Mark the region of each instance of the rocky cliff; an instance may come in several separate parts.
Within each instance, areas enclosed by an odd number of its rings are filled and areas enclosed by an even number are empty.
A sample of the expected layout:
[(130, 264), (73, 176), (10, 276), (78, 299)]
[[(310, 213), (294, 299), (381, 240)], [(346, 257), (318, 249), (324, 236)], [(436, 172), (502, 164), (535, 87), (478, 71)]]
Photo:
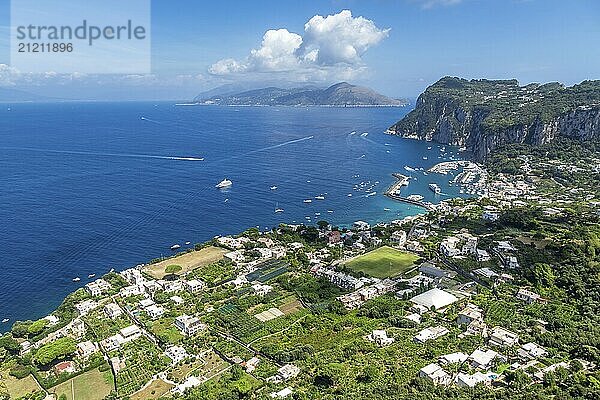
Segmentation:
[(502, 144), (511, 143), (526, 143), (535, 145), (547, 143), (559, 136), (582, 140), (600, 139), (600, 81), (586, 81), (572, 87), (568, 87), (555, 83), (541, 85), (535, 84), (520, 86), (516, 80), (469, 80), (446, 77), (431, 86), (418, 98), (415, 109), (404, 118), (389, 129), (388, 133), (413, 138), (466, 147), (471, 151), (475, 160), (484, 160), (489, 153)]

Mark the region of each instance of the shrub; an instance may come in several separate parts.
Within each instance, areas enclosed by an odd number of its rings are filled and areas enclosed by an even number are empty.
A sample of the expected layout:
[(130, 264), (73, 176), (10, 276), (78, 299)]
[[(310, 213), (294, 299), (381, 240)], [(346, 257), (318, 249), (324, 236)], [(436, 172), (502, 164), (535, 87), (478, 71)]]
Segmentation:
[(18, 364), (17, 364), (10, 369), (10, 375), (18, 379), (22, 379), (26, 377), (30, 374), (30, 367)]
[(182, 267), (179, 265), (172, 264), (174, 265), (168, 265), (165, 269), (165, 273), (169, 274), (173, 274), (178, 272), (182, 270)]

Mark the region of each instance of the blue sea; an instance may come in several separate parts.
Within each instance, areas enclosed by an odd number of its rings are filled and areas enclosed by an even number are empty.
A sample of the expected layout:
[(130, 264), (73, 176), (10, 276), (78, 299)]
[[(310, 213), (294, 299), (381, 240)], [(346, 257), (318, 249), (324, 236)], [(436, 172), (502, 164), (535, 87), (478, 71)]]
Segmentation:
[[(403, 108), (322, 108), (179, 106), (165, 102), (97, 103), (64, 103), (2, 105), (0, 118), (0, 319), (20, 320), (42, 318), (58, 306), (65, 295), (88, 282), (87, 274), (101, 275), (113, 268), (118, 270), (170, 254), (171, 245), (203, 242), (217, 235), (236, 234), (250, 227), (268, 228), (281, 223), (316, 223), (319, 219), (343, 226), (360, 219), (375, 223), (424, 212), (418, 207), (395, 202), (382, 195), (393, 181), (392, 172), (406, 173), (404, 166), (427, 168), (447, 157), (460, 157), (457, 149), (449, 148), (443, 157), (438, 145), (386, 135), (383, 131), (410, 110)], [(448, 186), (446, 176), (416, 172), (405, 194), (421, 194), (432, 203), (457, 194), (457, 188)], [(441, 185), (445, 194), (436, 196), (426, 188), (431, 181)], [(226, 177), (234, 183), (226, 190), (215, 189), (215, 185)], [(8, 330), (10, 323), (0, 325), (0, 330)], [(73, 283), (72, 277), (81, 277), (81, 282)]]

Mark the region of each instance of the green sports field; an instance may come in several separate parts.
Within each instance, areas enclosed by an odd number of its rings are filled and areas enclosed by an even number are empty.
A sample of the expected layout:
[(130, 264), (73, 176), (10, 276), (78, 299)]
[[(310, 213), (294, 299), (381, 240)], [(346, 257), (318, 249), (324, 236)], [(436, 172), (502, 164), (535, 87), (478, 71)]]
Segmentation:
[(346, 262), (346, 266), (355, 271), (361, 271), (370, 276), (379, 278), (383, 278), (395, 276), (405, 272), (414, 266), (415, 261), (419, 259), (417, 255), (397, 250), (387, 246), (384, 246)]

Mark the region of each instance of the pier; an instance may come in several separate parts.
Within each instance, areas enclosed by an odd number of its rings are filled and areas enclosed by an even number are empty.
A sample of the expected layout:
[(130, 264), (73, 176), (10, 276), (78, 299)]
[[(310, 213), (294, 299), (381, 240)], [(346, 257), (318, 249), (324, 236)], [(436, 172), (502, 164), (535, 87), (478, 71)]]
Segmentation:
[(390, 186), (384, 193), (384, 195), (391, 199), (402, 202), (419, 206), (424, 208), (428, 210), (433, 210), (432, 204), (421, 201), (407, 198), (401, 195), (401, 188), (404, 186), (408, 186), (410, 177), (399, 173), (393, 173), (392, 175), (397, 181)]

